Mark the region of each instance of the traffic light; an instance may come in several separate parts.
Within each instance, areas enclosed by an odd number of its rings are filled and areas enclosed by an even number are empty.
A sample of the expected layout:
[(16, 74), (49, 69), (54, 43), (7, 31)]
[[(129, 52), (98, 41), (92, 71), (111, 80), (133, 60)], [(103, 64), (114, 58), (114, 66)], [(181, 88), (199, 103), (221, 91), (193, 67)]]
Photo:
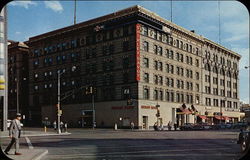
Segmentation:
[(158, 109), (157, 112), (156, 117), (160, 117), (160, 111)]
[(85, 87), (85, 93), (86, 95), (91, 94), (95, 94), (97, 90), (95, 87), (89, 86), (87, 87)]
[(86, 88), (85, 86), (85, 93), (86, 95), (91, 94), (92, 94), (92, 87), (87, 86)]
[(132, 105), (133, 102), (132, 99), (127, 99), (127, 105)]

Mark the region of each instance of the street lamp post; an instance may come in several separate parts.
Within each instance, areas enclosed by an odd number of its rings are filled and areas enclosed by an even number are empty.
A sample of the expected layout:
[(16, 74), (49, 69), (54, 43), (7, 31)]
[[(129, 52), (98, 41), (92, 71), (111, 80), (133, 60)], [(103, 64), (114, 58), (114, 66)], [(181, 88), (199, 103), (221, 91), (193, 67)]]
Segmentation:
[[(60, 107), (61, 103), (61, 95), (60, 88), (61, 84), (60, 83), (61, 76), (64, 72), (65, 74), (65, 70), (66, 69), (63, 69), (62, 73), (59, 69), (57, 73), (58, 73), (58, 96), (57, 111), (57, 128), (58, 134), (61, 134), (60, 121), (60, 119), (62, 114), (61, 105)], [(76, 69), (76, 66), (73, 66), (72, 69), (73, 73)]]
[(157, 115), (156, 113), (157, 121), (157, 126), (159, 129), (159, 121), (160, 113), (159, 109), (160, 105), (157, 103), (156, 107), (157, 109)]
[[(19, 90), (20, 82), (18, 78), (14, 79), (16, 80), (16, 101), (17, 105), (16, 103), (17, 108), (16, 109), (16, 113), (19, 113), (20, 108), (19, 97)], [(27, 78), (23, 78), (24, 82), (26, 79)]]
[(17, 108), (16, 109), (16, 113), (19, 113), (19, 80), (20, 79), (16, 78), (16, 101), (17, 105), (16, 103)]
[(92, 86), (92, 105), (93, 119), (93, 123), (92, 121), (93, 125), (93, 130), (95, 127), (95, 111), (94, 98), (94, 89)]
[(60, 110), (60, 79), (61, 75), (65, 72), (61, 72), (61, 74), (59, 69), (58, 74), (58, 96), (57, 111), (57, 130), (59, 135), (61, 133), (60, 124), (60, 119), (61, 115)]

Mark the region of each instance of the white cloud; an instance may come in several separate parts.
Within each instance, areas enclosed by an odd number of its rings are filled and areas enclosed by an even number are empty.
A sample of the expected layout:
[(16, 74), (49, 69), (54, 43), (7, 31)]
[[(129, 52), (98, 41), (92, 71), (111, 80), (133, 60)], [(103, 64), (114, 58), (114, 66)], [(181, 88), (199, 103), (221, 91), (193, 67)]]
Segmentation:
[(18, 35), (22, 33), (18, 31), (16, 31), (16, 32), (14, 33)]
[(227, 33), (229, 33), (226, 39), (224, 40), (227, 42), (233, 42), (241, 40), (247, 38), (249, 39), (249, 20), (247, 19), (243, 21), (235, 21), (225, 22), (222, 26), (223, 31)]
[(28, 7), (32, 5), (36, 6), (38, 4), (35, 2), (33, 2), (29, 0), (25, 1), (13, 1), (8, 4), (12, 6), (16, 6), (25, 7), (23, 8), (27, 9), (30, 8)]
[(63, 8), (60, 2), (58, 1), (46, 1), (44, 2), (46, 7), (47, 8), (51, 9), (55, 12), (61, 13), (63, 10)]
[(232, 19), (232, 17), (237, 18), (247, 18), (243, 15), (248, 15), (248, 11), (246, 7), (240, 2), (236, 1), (223, 1), (225, 2), (221, 2), (221, 15), (222, 17)]

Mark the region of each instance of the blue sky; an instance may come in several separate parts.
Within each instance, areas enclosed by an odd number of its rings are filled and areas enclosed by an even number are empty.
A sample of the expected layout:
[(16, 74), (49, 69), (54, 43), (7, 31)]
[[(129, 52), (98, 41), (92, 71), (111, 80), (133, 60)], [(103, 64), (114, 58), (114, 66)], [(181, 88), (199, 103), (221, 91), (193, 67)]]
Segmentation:
[[(8, 38), (17, 41), (25, 41), (30, 37), (44, 33), (73, 24), (73, 19), (74, 1), (17, 1), (8, 3)], [(239, 2), (235, 1), (221, 1), (220, 3), (221, 13), (221, 44), (227, 48), (236, 52), (242, 55), (242, 58), (240, 62), (240, 99), (246, 103), (249, 103), (249, 73), (247, 69), (244, 69), (244, 66), (249, 66), (249, 14), (247, 8)], [(201, 35), (213, 41), (218, 43), (219, 39), (219, 34), (218, 2), (214, 1), (173, 1), (173, 22), (189, 30), (195, 30), (197, 34)], [(100, 16), (107, 14), (135, 5), (140, 5), (143, 7), (156, 13), (165, 19), (170, 20), (170, 1), (77, 1), (77, 23)]]

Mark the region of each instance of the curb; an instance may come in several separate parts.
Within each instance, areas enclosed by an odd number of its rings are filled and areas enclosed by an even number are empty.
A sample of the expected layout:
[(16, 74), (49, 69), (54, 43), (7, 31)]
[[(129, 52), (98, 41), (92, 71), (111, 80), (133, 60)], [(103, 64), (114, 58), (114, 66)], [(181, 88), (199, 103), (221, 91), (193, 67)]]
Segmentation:
[[(69, 135), (72, 133), (66, 133), (56, 134), (52, 133), (54, 134), (33, 134), (29, 135), (27, 134), (20, 136), (23, 137), (28, 137), (41, 136), (56, 136), (65, 135)], [(10, 136), (0, 136), (1, 138), (5, 138)]]
[(47, 154), (48, 154), (48, 150), (46, 150), (39, 155), (31, 159), (34, 160), (39, 160), (44, 156)]

